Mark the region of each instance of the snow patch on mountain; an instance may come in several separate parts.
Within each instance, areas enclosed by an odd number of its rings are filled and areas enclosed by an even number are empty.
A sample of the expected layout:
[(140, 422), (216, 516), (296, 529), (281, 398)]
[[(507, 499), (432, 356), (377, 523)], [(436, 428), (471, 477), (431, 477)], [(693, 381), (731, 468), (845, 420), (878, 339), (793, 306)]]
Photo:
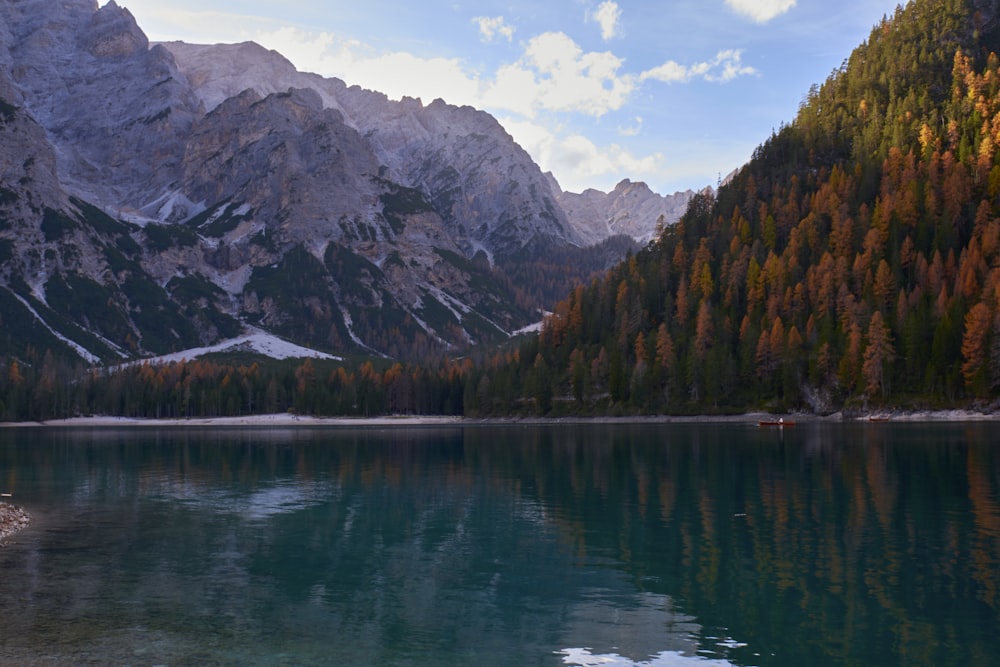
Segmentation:
[(50, 326), (45, 320), (31, 305), (28, 301), (21, 296), (11, 291), (10, 293), (34, 316), (36, 320), (50, 332), (54, 336), (69, 346), (82, 358), (91, 363), (100, 363), (100, 358), (82, 346), (66, 337), (61, 334)]
[(223, 341), (214, 345), (190, 349), (166, 355), (145, 359), (138, 363), (164, 364), (185, 361), (190, 361), (209, 354), (220, 353), (245, 352), (255, 353), (279, 360), (294, 358), (312, 358), (339, 361), (343, 358), (297, 345), (260, 330), (252, 330), (249, 334)]

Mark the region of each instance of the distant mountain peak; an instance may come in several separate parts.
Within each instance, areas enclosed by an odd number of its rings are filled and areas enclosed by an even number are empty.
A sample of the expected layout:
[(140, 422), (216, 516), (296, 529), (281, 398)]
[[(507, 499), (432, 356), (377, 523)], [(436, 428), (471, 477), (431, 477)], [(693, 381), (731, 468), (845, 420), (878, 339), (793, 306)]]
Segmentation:
[(564, 192), (550, 172), (548, 178), (558, 201), (576, 230), (587, 244), (595, 244), (617, 235), (629, 236), (641, 244), (651, 240), (659, 227), (675, 223), (685, 212), (694, 191), (679, 192), (665, 196), (657, 194), (644, 181), (634, 182), (627, 178), (623, 179), (608, 193), (590, 187), (581, 193)]

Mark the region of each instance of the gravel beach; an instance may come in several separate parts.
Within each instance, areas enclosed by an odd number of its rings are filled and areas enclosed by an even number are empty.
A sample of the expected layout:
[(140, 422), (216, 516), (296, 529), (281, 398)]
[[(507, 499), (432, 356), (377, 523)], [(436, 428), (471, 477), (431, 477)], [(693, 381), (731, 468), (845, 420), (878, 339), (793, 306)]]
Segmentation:
[(30, 516), (23, 508), (4, 502), (0, 502), (0, 543), (18, 531), (26, 527), (30, 520)]

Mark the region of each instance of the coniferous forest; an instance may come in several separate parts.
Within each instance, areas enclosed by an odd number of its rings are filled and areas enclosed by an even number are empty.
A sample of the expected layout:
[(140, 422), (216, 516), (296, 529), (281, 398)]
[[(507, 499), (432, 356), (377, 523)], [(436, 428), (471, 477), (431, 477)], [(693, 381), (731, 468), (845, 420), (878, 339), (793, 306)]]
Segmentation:
[(884, 20), (825, 83), (808, 91), (795, 121), (776, 132), (755, 151), (752, 161), (714, 195), (707, 192), (695, 198), (680, 223), (665, 230), (657, 241), (589, 285), (578, 287), (556, 307), (539, 338), (508, 354), (497, 355), (477, 372), (478, 389), (467, 411), (500, 415), (527, 401), (541, 414), (554, 409), (625, 413), (738, 411), (753, 408), (829, 411), (846, 406), (939, 406), (990, 400), (1000, 389), (1000, 70), (997, 3), (966, 0), (914, 2)]
[(370, 417), (387, 414), (414, 415), (462, 415), (464, 380), (472, 363), (443, 360), (432, 369), (420, 365), (365, 361), (347, 363), (318, 359), (272, 360), (232, 354), (213, 359), (200, 359), (159, 364), (136, 363), (108, 370), (68, 365), (47, 352), (40, 358), (29, 350), (31, 363), (6, 361), (0, 398), (0, 421), (61, 419), (84, 415), (112, 415), (132, 418), (179, 419), (284, 413)]
[(209, 361), (163, 366), (135, 365), (112, 371), (72, 367), (40, 351), (30, 359), (6, 359), (0, 373), (0, 415), (7, 419), (36, 419), (84, 414), (181, 417), (293, 410), (314, 414), (440, 413), (491, 416), (514, 414), (633, 414), (735, 412), (757, 409), (830, 412), (844, 408), (986, 406), (1000, 395), (1000, 55), (1000, 8), (995, 0), (918, 0), (886, 17), (827, 80), (806, 92), (796, 119), (774, 132), (729, 182), (695, 196), (682, 220), (600, 278), (576, 287), (554, 307), (540, 334), (497, 350), (474, 350), (461, 359), (418, 364), (306, 362), (262, 364)]

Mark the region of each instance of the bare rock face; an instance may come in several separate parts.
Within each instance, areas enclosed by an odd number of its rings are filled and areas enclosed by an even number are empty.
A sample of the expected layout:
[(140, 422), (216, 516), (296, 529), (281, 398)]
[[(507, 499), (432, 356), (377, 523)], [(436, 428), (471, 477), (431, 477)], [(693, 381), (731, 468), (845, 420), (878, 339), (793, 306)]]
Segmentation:
[(147, 50), (149, 46), (148, 40), (136, 24), (130, 13), (125, 10), (120, 10), (115, 2), (111, 0), (106, 6), (93, 14), (89, 28), (82, 38), (81, 47), (94, 57), (100, 59), (124, 59)]
[(62, 270), (70, 270), (96, 279), (106, 274), (107, 266), (101, 257), (100, 243), (58, 214), (63, 211), (77, 211), (76, 206), (64, 190), (58, 178), (56, 152), (47, 139), (45, 131), (27, 112), (19, 91), (0, 69), (0, 158), (0, 251), (6, 249), (0, 268), (0, 282), (14, 280), (24, 282), (38, 295), (44, 295), (44, 285), (53, 273)]
[(425, 107), (417, 100), (405, 99), (398, 103), (389, 102), (384, 96), (350, 87), (341, 100), (345, 112), (370, 140), (395, 180), (425, 192), (445, 221), (449, 231), (470, 257), (482, 249), (489, 255), (505, 256), (517, 253), (544, 239), (553, 239), (580, 246), (581, 240), (556, 202), (547, 180), (530, 158), (489, 114), (466, 107), (456, 107), (437, 100)]
[(313, 90), (293, 90), (263, 98), (251, 89), (229, 99), (195, 124), (187, 141), (181, 176), (186, 196), (193, 201), (213, 203), (228, 200), (249, 204), (272, 231), (280, 231), (286, 241), (301, 243), (318, 237), (333, 241), (342, 235), (336, 231), (339, 221), (356, 217), (369, 220), (377, 213), (378, 190), (373, 181), (379, 170), (379, 165), (367, 144), (357, 132), (344, 124), (339, 112), (323, 109), (319, 96)]
[(0, 10), (10, 30), (9, 52), (13, 82), (19, 86), (32, 115), (46, 130), (57, 151), (60, 177), (70, 193), (103, 203), (140, 209), (167, 190), (176, 180), (185, 137), (201, 106), (164, 48), (149, 48), (148, 41), (129, 13), (112, 2), (97, 10), (97, 3), (81, 0), (53, 3), (45, 0), (3, 1)]
[[(161, 43), (173, 56), (207, 111), (211, 111), (228, 99), (237, 96), (245, 90), (254, 90), (263, 97), (275, 93), (281, 93), (294, 88), (312, 88), (321, 95), (324, 106), (342, 111), (337, 104), (337, 87), (334, 80), (327, 80), (317, 75), (299, 72), (294, 65), (278, 52), (266, 49), (254, 42), (209, 45), (178, 42)], [(341, 84), (340, 90), (347, 88)]]
[[(67, 201), (56, 172), (56, 156), (53, 147), (48, 143), (44, 129), (25, 112), (23, 98), (18, 89), (0, 68), (0, 140), (5, 149), (0, 150), (0, 184), (5, 194), (0, 198), (6, 206), (6, 217), (12, 222), (23, 222), (30, 219), (31, 211), (41, 210), (46, 207), (62, 207)], [(32, 183), (34, 187), (27, 189), (22, 186), (27, 183)]]

